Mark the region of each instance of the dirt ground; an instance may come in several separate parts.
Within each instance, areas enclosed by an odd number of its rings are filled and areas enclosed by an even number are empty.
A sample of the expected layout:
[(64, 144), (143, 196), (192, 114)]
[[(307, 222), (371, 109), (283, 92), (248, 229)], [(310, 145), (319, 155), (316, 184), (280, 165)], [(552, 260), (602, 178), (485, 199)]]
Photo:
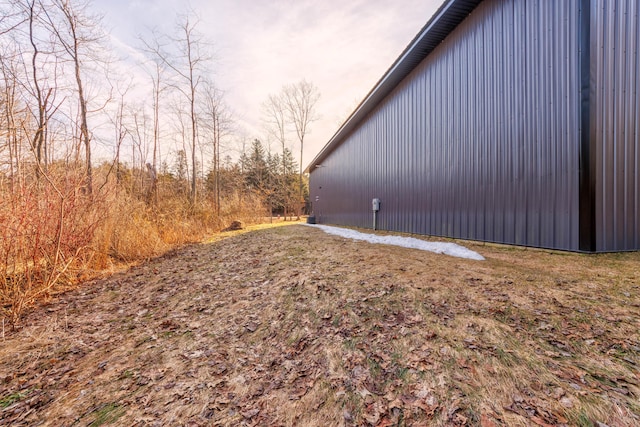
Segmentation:
[(240, 233), (212, 243), (193, 245), (105, 279), (90, 282), (27, 314), (15, 331), (6, 326), (0, 341), (0, 425), (95, 426), (243, 425), (252, 426), (361, 426), (432, 425), (531, 426), (640, 426), (640, 253), (583, 255), (470, 243), (464, 245), (482, 254), (487, 261), (473, 261), (409, 249), (346, 240), (300, 224)]

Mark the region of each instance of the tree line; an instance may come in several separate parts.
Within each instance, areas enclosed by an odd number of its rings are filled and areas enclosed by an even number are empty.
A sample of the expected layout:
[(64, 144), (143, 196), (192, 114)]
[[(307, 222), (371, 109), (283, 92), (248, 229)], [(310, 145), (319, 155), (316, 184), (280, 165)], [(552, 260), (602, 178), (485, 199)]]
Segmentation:
[(245, 189), (259, 193), (265, 202), (272, 217), (273, 214), (283, 215), (285, 220), (294, 214), (299, 215), (308, 197), (306, 182), (303, 182), (303, 193), (301, 198), (299, 193), (300, 189), (299, 181), (298, 166), (291, 151), (285, 147), (282, 153), (266, 151), (261, 140), (254, 140), (248, 153), (243, 153), (238, 164), (226, 173), (232, 175), (239, 172)]
[[(116, 59), (109, 45), (109, 36), (102, 30), (100, 17), (91, 13), (90, 3), (82, 0), (12, 0), (0, 5), (0, 83), (0, 130), (2, 137), (0, 148), (0, 173), (15, 180), (34, 172), (36, 178), (47, 172), (52, 161), (64, 161), (76, 165), (83, 164), (84, 192), (94, 193), (94, 152), (98, 147), (100, 160), (109, 157), (117, 169), (124, 163), (156, 175), (163, 162), (174, 162), (180, 152), (187, 155), (190, 202), (195, 204), (204, 188), (204, 176), (213, 173), (215, 202), (220, 206), (222, 195), (218, 177), (223, 159), (230, 155), (237, 159), (244, 149), (229, 106), (225, 102), (224, 92), (211, 78), (214, 65), (210, 42), (198, 30), (200, 22), (193, 12), (178, 17), (174, 32), (167, 35), (152, 29), (139, 37), (138, 68), (145, 76), (146, 91), (141, 95), (138, 82), (119, 72), (129, 64)], [(263, 103), (264, 137), (277, 143), (282, 162), (288, 149), (293, 153), (294, 143), (299, 149), (301, 159), (310, 124), (316, 119), (315, 108), (319, 95), (316, 87), (304, 79), (296, 83), (284, 85), (278, 93), (271, 95)], [(301, 160), (298, 165), (298, 203), (305, 196)], [(282, 169), (285, 175), (290, 171), (284, 163)]]
[[(127, 262), (156, 254), (176, 244), (201, 238), (204, 233), (219, 230), (232, 218), (252, 221), (274, 214), (301, 216), (308, 192), (301, 162), (306, 137), (314, 120), (319, 95), (316, 86), (305, 80), (285, 85), (263, 102), (264, 134), (253, 137), (250, 144), (237, 125), (223, 89), (212, 79), (214, 64), (210, 43), (199, 30), (201, 23), (192, 10), (177, 18), (173, 33), (148, 30), (137, 40), (137, 54), (125, 60), (118, 58), (98, 16), (92, 12), (91, 3), (84, 0), (8, 0), (0, 4), (0, 308), (15, 314), (38, 297), (49, 294), (62, 282), (74, 282), (83, 271), (103, 269), (116, 259)], [(125, 72), (134, 66), (136, 72)]]

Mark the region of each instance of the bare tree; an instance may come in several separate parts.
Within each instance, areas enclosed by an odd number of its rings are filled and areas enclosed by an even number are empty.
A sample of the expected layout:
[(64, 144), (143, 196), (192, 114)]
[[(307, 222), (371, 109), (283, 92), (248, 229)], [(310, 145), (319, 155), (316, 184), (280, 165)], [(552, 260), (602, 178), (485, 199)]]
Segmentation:
[(13, 190), (14, 182), (14, 178), (20, 175), (19, 140), (17, 133), (16, 114), (17, 116), (17, 104), (16, 100), (17, 96), (17, 65), (14, 59), (17, 55), (6, 49), (0, 56), (0, 68), (2, 72), (3, 87), (2, 88), (2, 102), (0, 105), (3, 111), (3, 131), (5, 135), (5, 142), (9, 158), (9, 173), (11, 189)]
[(270, 94), (267, 99), (263, 104), (263, 112), (268, 133), (280, 143), (281, 149), (282, 172), (280, 175), (280, 196), (283, 203), (284, 213), (283, 211), (285, 222), (287, 218), (287, 208), (289, 203), (288, 196), (287, 178), (288, 174), (286, 159), (286, 152), (288, 113), (284, 90), (279, 94)]
[[(7, 98), (12, 108), (4, 111), (8, 124), (13, 121), (12, 126), (19, 126), (24, 134), (29, 150), (33, 154), (36, 161), (35, 174), (39, 181), (42, 169), (46, 172), (49, 158), (48, 147), (48, 128), (49, 120), (61, 104), (55, 101), (58, 84), (59, 65), (55, 50), (55, 42), (52, 38), (46, 22), (42, 17), (45, 6), (41, 0), (11, 1), (11, 9), (3, 10), (0, 6), (0, 11), (13, 19), (8, 23), (10, 30), (0, 32), (5, 48), (0, 56), (5, 83), (12, 82), (13, 87), (11, 96)], [(16, 123), (13, 112), (11, 117), (6, 116), (16, 105), (14, 100), (18, 100), (21, 110), (31, 115), (29, 119), (24, 118)], [(14, 154), (14, 143), (10, 155)]]
[(17, 0), (13, 0), (4, 3), (0, 3), (0, 36), (10, 33), (14, 31), (21, 25), (26, 21), (23, 14), (20, 12), (19, 8), (14, 7), (17, 5), (20, 6), (20, 4)]
[(115, 148), (114, 159), (109, 169), (106, 174), (104, 182), (100, 188), (104, 187), (109, 182), (109, 177), (115, 167), (116, 181), (117, 182), (116, 191), (117, 192), (121, 183), (122, 174), (121, 169), (121, 149), (125, 138), (130, 132), (125, 123), (125, 116), (124, 112), (125, 108), (125, 96), (130, 87), (123, 88), (123, 90), (119, 89), (119, 100), (117, 108), (109, 118), (110, 121), (114, 128), (114, 140), (116, 144)]
[[(179, 166), (180, 172), (178, 179), (181, 185), (180, 192), (183, 192), (182, 184), (185, 180), (191, 183), (191, 173), (197, 171), (195, 167), (190, 171), (188, 166), (188, 158), (190, 146), (188, 144), (190, 130), (189, 127), (190, 118), (186, 112), (187, 109), (183, 99), (174, 99), (171, 108), (174, 118), (172, 121), (174, 128), (173, 134), (176, 138), (177, 153), (179, 158), (176, 159)], [(191, 191), (189, 187), (189, 199), (193, 202)], [(193, 154), (191, 157), (196, 158)]]
[(35, 121), (35, 131), (31, 140), (31, 148), (35, 155), (37, 164), (36, 171), (36, 176), (40, 176), (40, 167), (47, 171), (48, 157), (47, 133), (49, 120), (60, 105), (56, 105), (55, 99), (57, 90), (58, 59), (55, 54), (55, 48), (47, 35), (38, 38), (38, 24), (41, 24), (40, 19), (45, 7), (41, 1), (31, 0), (22, 4), (25, 20), (28, 24), (27, 36), (31, 51), (30, 70), (25, 74), (29, 75), (25, 86), (36, 103), (32, 108)]
[(203, 95), (203, 118), (203, 128), (211, 135), (210, 139), (213, 151), (212, 162), (212, 170), (214, 177), (214, 194), (216, 202), (216, 215), (220, 215), (221, 194), (220, 187), (221, 151), (221, 141), (223, 136), (229, 131), (231, 120), (230, 114), (223, 101), (223, 93), (210, 82), (206, 81), (204, 86)]
[(50, 89), (45, 97), (43, 95), (38, 78), (38, 69), (37, 62), (39, 51), (35, 39), (34, 31), (35, 9), (35, 0), (32, 0), (25, 5), (28, 9), (29, 29), (29, 40), (33, 50), (31, 61), (32, 69), (33, 85), (37, 102), (38, 113), (36, 118), (37, 122), (36, 130), (32, 144), (36, 154), (36, 159), (39, 165), (42, 160), (42, 152), (44, 140), (44, 129), (46, 125), (45, 116), (46, 104), (51, 93)]
[(162, 94), (167, 88), (165, 81), (166, 63), (158, 53), (163, 52), (163, 47), (161, 41), (161, 36), (152, 30), (152, 36), (149, 40), (143, 37), (139, 37), (144, 46), (143, 50), (152, 55), (150, 68), (144, 64), (152, 83), (153, 134), (153, 142), (152, 161), (150, 170), (153, 176), (153, 181), (151, 190), (152, 200), (157, 202), (157, 177), (158, 163), (160, 160), (160, 98)]
[(303, 187), (303, 158), (304, 140), (310, 124), (317, 119), (315, 108), (316, 104), (320, 97), (317, 87), (314, 84), (303, 79), (297, 83), (289, 85), (284, 88), (284, 98), (289, 117), (295, 128), (296, 133), (300, 146), (299, 195), (299, 200), (297, 212), (298, 219), (300, 217), (302, 204), (304, 202)]
[(195, 204), (197, 196), (197, 166), (196, 155), (198, 136), (197, 132), (198, 126), (198, 120), (196, 108), (196, 98), (199, 86), (202, 81), (202, 77), (205, 71), (205, 65), (210, 57), (204, 53), (205, 41), (196, 29), (198, 22), (192, 23), (189, 16), (185, 16), (178, 25), (178, 36), (170, 40), (177, 50), (177, 54), (171, 55), (168, 44), (154, 43), (145, 43), (147, 49), (169, 69), (173, 71), (179, 82), (172, 86), (186, 98), (189, 108), (190, 127), (191, 133), (190, 142), (192, 167), (191, 180), (191, 202)]
[[(140, 109), (132, 113), (133, 123), (133, 127), (130, 133), (132, 141), (132, 164), (135, 169), (136, 150), (139, 162), (137, 169), (141, 172), (145, 170), (147, 163), (149, 142), (148, 123), (148, 118), (143, 105)], [(153, 192), (153, 187), (155, 183), (155, 173), (141, 173), (139, 177), (140, 179), (140, 188), (144, 193), (148, 204), (151, 200)], [(151, 186), (145, 185), (146, 177), (151, 178)], [(149, 172), (153, 171), (151, 168)]]
[(78, 99), (80, 128), (80, 139), (85, 148), (86, 174), (86, 185), (88, 194), (92, 194), (93, 190), (92, 177), (91, 148), (91, 136), (88, 125), (88, 105), (83, 76), (83, 66), (86, 60), (105, 63), (95, 49), (103, 39), (103, 35), (99, 29), (100, 17), (89, 15), (86, 3), (71, 4), (70, 0), (52, 0), (54, 11), (60, 14), (61, 20), (56, 19), (53, 12), (48, 12), (46, 8), (43, 9), (48, 23), (53, 34), (61, 46), (62, 50), (73, 66)]
[(150, 200), (157, 204), (157, 184), (158, 180), (157, 176), (158, 164), (160, 153), (159, 147), (160, 131), (160, 97), (165, 87), (162, 85), (163, 71), (162, 63), (155, 61), (153, 72), (151, 75), (153, 86), (153, 147), (152, 162), (150, 170), (152, 181), (149, 200)]

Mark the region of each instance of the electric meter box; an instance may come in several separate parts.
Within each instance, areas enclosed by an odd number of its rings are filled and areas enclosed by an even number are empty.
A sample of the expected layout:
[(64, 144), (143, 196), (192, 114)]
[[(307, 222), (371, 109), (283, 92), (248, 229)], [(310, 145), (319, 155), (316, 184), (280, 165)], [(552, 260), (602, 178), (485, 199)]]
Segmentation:
[(372, 209), (375, 213), (376, 212), (380, 210), (380, 201), (378, 198), (374, 198), (372, 201)]

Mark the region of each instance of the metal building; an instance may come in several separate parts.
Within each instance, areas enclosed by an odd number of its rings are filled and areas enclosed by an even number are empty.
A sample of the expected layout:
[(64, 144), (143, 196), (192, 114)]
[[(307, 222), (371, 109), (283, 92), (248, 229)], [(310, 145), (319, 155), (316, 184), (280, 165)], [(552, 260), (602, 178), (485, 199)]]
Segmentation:
[(312, 206), (317, 222), (372, 228), (373, 224), (372, 199), (381, 200), (376, 227), (387, 230), (576, 251), (640, 250), (640, 1), (631, 0), (447, 0), (424, 27), (308, 167)]

